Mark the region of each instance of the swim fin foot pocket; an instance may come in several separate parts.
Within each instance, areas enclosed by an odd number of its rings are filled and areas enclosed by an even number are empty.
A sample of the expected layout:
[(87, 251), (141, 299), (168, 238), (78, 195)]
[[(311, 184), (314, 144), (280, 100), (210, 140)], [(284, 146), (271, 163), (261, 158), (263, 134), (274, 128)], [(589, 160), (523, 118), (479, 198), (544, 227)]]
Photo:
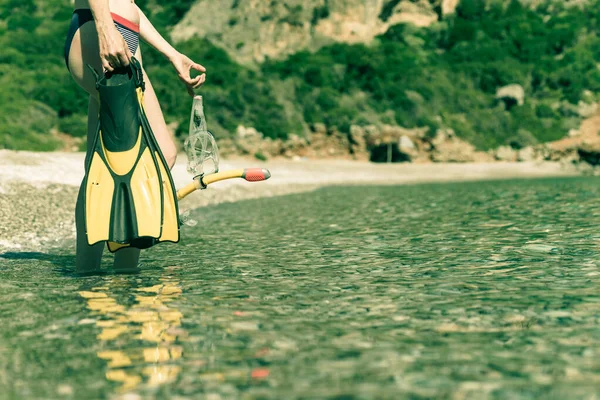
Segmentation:
[(111, 252), (128, 247), (144, 249), (163, 241), (179, 242), (179, 225), (177, 196), (170, 172), (146, 117), (143, 106), (143, 93), (145, 88), (141, 66), (133, 57), (129, 66), (101, 75), (90, 67), (95, 75), (100, 104), (99, 121), (84, 180), (84, 203), (85, 225), (88, 243), (91, 245), (105, 240)]

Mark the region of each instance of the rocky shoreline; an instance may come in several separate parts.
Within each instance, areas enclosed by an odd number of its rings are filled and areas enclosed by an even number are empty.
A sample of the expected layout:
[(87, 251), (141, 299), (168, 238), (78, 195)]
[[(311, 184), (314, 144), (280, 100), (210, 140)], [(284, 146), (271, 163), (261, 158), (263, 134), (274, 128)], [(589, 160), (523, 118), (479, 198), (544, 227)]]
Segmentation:
[[(575, 164), (585, 164), (593, 166), (600, 164), (600, 121), (599, 104), (593, 102), (587, 103), (581, 102), (577, 106), (566, 104), (561, 106), (572, 108), (571, 112), (583, 120), (579, 128), (570, 130), (567, 138), (549, 143), (537, 144), (537, 139), (529, 132), (521, 129), (516, 132), (509, 145), (486, 151), (478, 151), (475, 146), (457, 136), (453, 129), (425, 127), (409, 129), (394, 125), (351, 125), (346, 133), (341, 131), (336, 127), (329, 127), (322, 123), (311, 124), (308, 134), (302, 137), (291, 133), (287, 140), (273, 139), (266, 137), (252, 127), (239, 126), (232, 138), (220, 138), (219, 145), (222, 154), (226, 156), (248, 156), (263, 160), (276, 158), (299, 159), (348, 159), (360, 161), (425, 163), (432, 162), (452, 163), (485, 162), (532, 162), (557, 161)], [(525, 90), (518, 83), (498, 88), (496, 95), (496, 101), (508, 110), (512, 106), (525, 104)], [(593, 97), (590, 91), (587, 97)]]
[(348, 135), (319, 123), (312, 125), (310, 134), (304, 137), (292, 134), (287, 140), (264, 138), (262, 134), (252, 127), (238, 126), (236, 133), (232, 138), (219, 139), (220, 152), (226, 157), (252, 157), (263, 161), (282, 158), (292, 160), (315, 159), (340, 159), (360, 161), (389, 162), (438, 163), (525, 162), (559, 162), (592, 166), (600, 165), (600, 116), (594, 116), (584, 121), (579, 130), (570, 132), (569, 137), (554, 142), (525, 146), (515, 142), (513, 146), (503, 146), (487, 151), (479, 151), (471, 144), (458, 137), (452, 129), (439, 129), (431, 135), (429, 127), (410, 129), (406, 129), (398, 126), (384, 125), (380, 127), (372, 125), (362, 127), (353, 125)]

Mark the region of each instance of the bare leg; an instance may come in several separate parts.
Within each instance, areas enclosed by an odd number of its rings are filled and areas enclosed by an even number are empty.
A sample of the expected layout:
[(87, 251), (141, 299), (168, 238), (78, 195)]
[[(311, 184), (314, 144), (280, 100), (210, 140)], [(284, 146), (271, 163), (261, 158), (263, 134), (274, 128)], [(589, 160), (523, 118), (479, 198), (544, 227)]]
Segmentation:
[[(83, 202), (83, 194), (84, 186), (82, 185), (79, 191), (76, 207), (76, 229), (77, 233), (76, 248), (76, 271), (79, 273), (86, 273), (100, 270), (101, 258), (104, 247), (103, 242), (90, 246), (87, 241), (87, 237), (85, 229), (85, 220)], [(98, 120), (98, 101), (90, 95), (88, 109), (88, 131), (87, 136), (88, 150), (87, 154), (89, 155), (96, 129)]]
[[(87, 144), (86, 163), (91, 154), (91, 150), (97, 127), (99, 105), (96, 97), (95, 82), (93, 75), (84, 65), (89, 64), (97, 70), (101, 70), (97, 37), (94, 23), (87, 23), (79, 29), (72, 41), (69, 59), (70, 71), (74, 79), (89, 95)], [(79, 191), (75, 212), (77, 233), (76, 248), (76, 271), (81, 273), (92, 272), (100, 269), (101, 259), (105, 243), (99, 243), (92, 246), (88, 244), (85, 228), (83, 198), (85, 188), (82, 186)]]

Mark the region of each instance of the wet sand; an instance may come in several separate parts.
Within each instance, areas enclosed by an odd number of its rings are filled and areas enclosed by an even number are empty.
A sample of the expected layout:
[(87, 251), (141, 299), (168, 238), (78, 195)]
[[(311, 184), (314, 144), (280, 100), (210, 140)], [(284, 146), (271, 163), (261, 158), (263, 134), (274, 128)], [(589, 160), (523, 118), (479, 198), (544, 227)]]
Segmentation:
[[(278, 160), (263, 162), (250, 159), (221, 160), (220, 170), (249, 167), (269, 168), (273, 177), (265, 182), (249, 183), (239, 179), (216, 183), (207, 190), (191, 195), (180, 203), (181, 210), (192, 209), (211, 204), (310, 191), (320, 187), (335, 185), (398, 185), (405, 184), (502, 179), (580, 176), (582, 171), (570, 165), (546, 162), (542, 163), (398, 164), (376, 164), (365, 162), (337, 160)], [(72, 246), (75, 237), (74, 208), (78, 187), (83, 177), (84, 153), (43, 153), (0, 150), (0, 252), (9, 250), (38, 251), (56, 247)], [(186, 156), (181, 154), (173, 170), (173, 177), (177, 187), (181, 187), (190, 182), (192, 176), (186, 172)]]

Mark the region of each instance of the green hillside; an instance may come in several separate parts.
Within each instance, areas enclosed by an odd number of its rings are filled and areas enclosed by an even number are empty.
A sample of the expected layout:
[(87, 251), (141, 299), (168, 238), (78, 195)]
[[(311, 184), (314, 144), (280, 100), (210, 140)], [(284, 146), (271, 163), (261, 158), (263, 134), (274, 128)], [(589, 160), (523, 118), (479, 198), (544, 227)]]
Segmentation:
[[(230, 135), (238, 125), (253, 126), (269, 137), (285, 137), (290, 133), (304, 134), (311, 123), (321, 122), (347, 133), (350, 125), (393, 124), (409, 128), (421, 126), (453, 128), (459, 136), (484, 149), (506, 144), (517, 146), (558, 139), (580, 124), (579, 103), (594, 103), (600, 88), (600, 41), (598, 37), (600, 0), (592, 0), (585, 8), (565, 7), (553, 2), (534, 9), (523, 6), (518, 1), (485, 3), (480, 0), (462, 0), (455, 16), (422, 29), (409, 25), (396, 25), (368, 45), (333, 44), (313, 53), (301, 51), (284, 60), (268, 60), (260, 65), (239, 65), (226, 52), (197, 37), (175, 46), (208, 68), (207, 83), (203, 91), (210, 125), (218, 136)], [(72, 81), (64, 65), (62, 50), (71, 10), (69, 0), (1, 0), (0, 8), (0, 148), (38, 150), (53, 150), (61, 145), (52, 130), (79, 137), (85, 136), (87, 97)], [(179, 122), (178, 136), (184, 135), (191, 101), (167, 61), (150, 49), (143, 47), (145, 65), (156, 89), (168, 122)], [(156, 0), (137, 1), (163, 33), (167, 33), (192, 4), (191, 0), (163, 3), (161, 8)], [(525, 103), (509, 108), (495, 100), (496, 89), (509, 84), (519, 84), (525, 89)]]

